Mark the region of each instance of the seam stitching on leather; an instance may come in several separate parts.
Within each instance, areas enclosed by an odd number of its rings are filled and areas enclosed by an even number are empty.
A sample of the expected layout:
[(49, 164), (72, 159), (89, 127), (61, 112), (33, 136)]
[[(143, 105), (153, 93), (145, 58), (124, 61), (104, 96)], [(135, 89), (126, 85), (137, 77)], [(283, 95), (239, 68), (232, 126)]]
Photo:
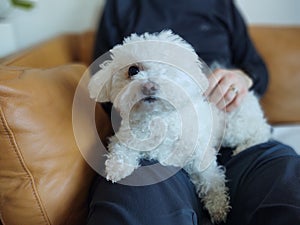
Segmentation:
[(24, 158), (19, 155), (22, 155), (20, 151), (19, 147), (15, 139), (15, 137), (6, 120), (2, 107), (0, 107), (0, 119), (6, 133), (9, 139), (9, 141), (14, 150), (14, 151), (17, 156), (22, 167), (26, 173), (30, 181), (31, 186), (32, 190), (32, 193), (35, 198), (42, 215), (47, 225), (49, 225), (51, 224), (43, 206), (41, 202), (41, 200), (38, 194), (37, 188), (36, 187), (34, 183), (34, 180), (31, 173), (27, 167), (23, 159)]

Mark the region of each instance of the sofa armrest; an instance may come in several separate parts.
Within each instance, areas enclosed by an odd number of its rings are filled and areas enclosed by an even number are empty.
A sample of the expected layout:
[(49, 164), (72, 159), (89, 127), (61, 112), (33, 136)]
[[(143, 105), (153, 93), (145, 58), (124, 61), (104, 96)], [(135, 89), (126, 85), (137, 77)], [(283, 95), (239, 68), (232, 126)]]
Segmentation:
[[(74, 134), (73, 119), (73, 103), (77, 89), (85, 87), (78, 85), (87, 68), (81, 64), (71, 64), (47, 69), (25, 68), (4, 66), (0, 66), (0, 194), (0, 220), (5, 224), (37, 224), (58, 225), (65, 224), (80, 225), (85, 223), (88, 210), (88, 194), (93, 179), (96, 174), (82, 156), (82, 149), (89, 153), (95, 148), (97, 139), (88, 132), (83, 132), (84, 147), (78, 145), (77, 138)], [(111, 129), (109, 119), (100, 106), (95, 103), (96, 114), (94, 122), (99, 131), (99, 137), (104, 142)], [(80, 123), (78, 129), (82, 131), (87, 126), (82, 117), (76, 117)], [(80, 107), (78, 112), (85, 112), (85, 107)]]

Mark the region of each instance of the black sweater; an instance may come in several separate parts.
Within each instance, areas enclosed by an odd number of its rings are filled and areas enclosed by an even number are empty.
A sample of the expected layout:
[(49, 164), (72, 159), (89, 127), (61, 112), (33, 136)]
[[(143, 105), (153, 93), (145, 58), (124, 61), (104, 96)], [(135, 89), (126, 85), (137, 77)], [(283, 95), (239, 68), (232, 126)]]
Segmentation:
[(129, 0), (108, 0), (105, 6), (103, 14), (100, 23), (96, 39), (94, 57), (96, 58), (111, 49), (113, 46), (122, 42), (123, 38), (129, 36), (131, 33), (158, 32), (164, 29), (171, 29), (176, 33), (180, 35), (194, 47), (198, 55), (210, 66), (214, 61), (227, 68), (239, 68), (246, 72), (252, 79), (254, 83), (252, 88), (259, 96), (263, 95), (266, 90), (268, 82), (268, 73), (264, 63), (254, 47), (249, 37), (245, 23), (242, 17), (236, 8), (232, 0)]

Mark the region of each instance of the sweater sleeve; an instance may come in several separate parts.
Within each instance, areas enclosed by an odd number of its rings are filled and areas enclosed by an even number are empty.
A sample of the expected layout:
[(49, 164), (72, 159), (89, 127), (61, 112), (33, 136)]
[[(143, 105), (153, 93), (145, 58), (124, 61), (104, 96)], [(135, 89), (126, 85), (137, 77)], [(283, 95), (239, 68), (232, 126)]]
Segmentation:
[(120, 26), (119, 24), (118, 13), (117, 14), (118, 8), (117, 10), (118, 1), (116, 0), (108, 0), (110, 1), (106, 1), (104, 8), (96, 34), (94, 49), (94, 54), (93, 58), (95, 59), (97, 58), (108, 51), (116, 45), (121, 43), (123, 38)]
[[(95, 38), (93, 58), (95, 60), (102, 55), (107, 52), (111, 49), (117, 44), (121, 43), (123, 39), (121, 32), (121, 28), (119, 23), (118, 8), (117, 9), (118, 4), (118, 0), (108, 0), (105, 4), (103, 11), (98, 27)], [(108, 102), (100, 103), (105, 112), (109, 115), (111, 115), (112, 109), (112, 103)], [(92, 74), (95, 74), (99, 69), (98, 65), (92, 65), (90, 69)]]
[(246, 25), (241, 15), (232, 1), (230, 1), (231, 19), (231, 25), (230, 29), (231, 41), (232, 57), (233, 57), (232, 61), (235, 67), (242, 69), (246, 74), (248, 74), (253, 81), (253, 85), (251, 88), (258, 96), (262, 96), (265, 92), (267, 88), (268, 82), (268, 72), (265, 64), (263, 60), (255, 48), (252, 42), (248, 33)]

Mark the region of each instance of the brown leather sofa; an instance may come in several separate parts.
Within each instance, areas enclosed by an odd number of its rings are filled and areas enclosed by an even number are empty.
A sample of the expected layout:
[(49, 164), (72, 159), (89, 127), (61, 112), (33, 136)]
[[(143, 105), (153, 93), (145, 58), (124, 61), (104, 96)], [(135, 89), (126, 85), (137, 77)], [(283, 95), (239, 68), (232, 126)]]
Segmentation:
[[(68, 34), (57, 37), (8, 57), (0, 60), (0, 185), (0, 219), (4, 225), (35, 225), (39, 224), (56, 225), (70, 224), (75, 225), (84, 224), (87, 213), (88, 206), (87, 202), (89, 189), (95, 173), (87, 164), (80, 153), (74, 136), (72, 124), (72, 106), (74, 94), (81, 76), (91, 62), (94, 35), (93, 31), (80, 34)], [(249, 31), (257, 48), (264, 58), (270, 71), (270, 87), (261, 102), (270, 123), (275, 124), (292, 124), (300, 122), (300, 27), (266, 27), (252, 26)], [(106, 136), (112, 131), (107, 117), (99, 107), (96, 120), (100, 138), (104, 141)], [(86, 139), (87, 146), (93, 146), (96, 141), (87, 134)]]

